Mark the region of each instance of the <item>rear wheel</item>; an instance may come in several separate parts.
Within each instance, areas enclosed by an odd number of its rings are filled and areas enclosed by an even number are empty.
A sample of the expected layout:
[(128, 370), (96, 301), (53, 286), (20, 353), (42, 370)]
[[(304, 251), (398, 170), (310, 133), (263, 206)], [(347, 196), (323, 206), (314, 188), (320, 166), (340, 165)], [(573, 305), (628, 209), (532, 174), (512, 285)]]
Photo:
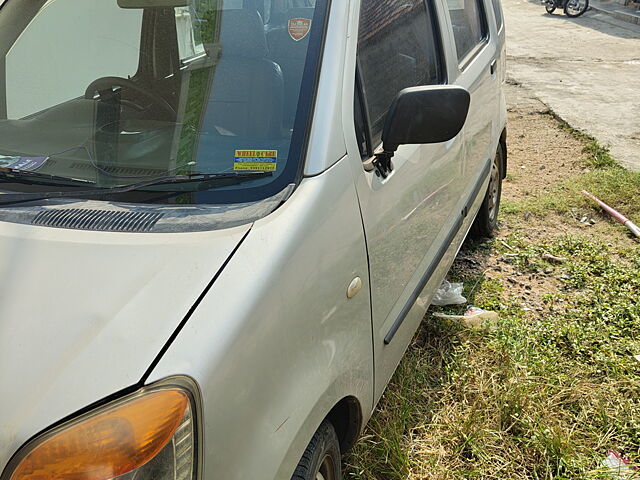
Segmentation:
[(341, 462), (340, 445), (335, 430), (330, 422), (324, 421), (315, 433), (293, 475), (291, 480), (341, 480)]
[(470, 235), (475, 238), (485, 238), (493, 236), (497, 227), (498, 215), (501, 197), (504, 159), (504, 154), (502, 145), (500, 145), (493, 161), (490, 176), (489, 185), (483, 202), (470, 231)]
[(589, 0), (568, 0), (564, 7), (564, 12), (568, 17), (573, 18), (579, 17), (587, 11), (589, 7)]
[(552, 14), (556, 9), (555, 3), (546, 3), (545, 5), (545, 9), (547, 13)]

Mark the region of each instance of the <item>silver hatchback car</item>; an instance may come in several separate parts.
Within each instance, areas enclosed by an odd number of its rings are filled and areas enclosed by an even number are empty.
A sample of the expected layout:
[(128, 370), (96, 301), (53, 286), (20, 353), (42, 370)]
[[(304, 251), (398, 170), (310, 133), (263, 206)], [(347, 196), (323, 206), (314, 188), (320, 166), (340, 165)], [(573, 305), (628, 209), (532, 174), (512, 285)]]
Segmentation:
[(0, 8), (0, 480), (55, 480), (340, 479), (340, 457), (356, 442), (467, 234), (490, 235), (496, 226), (502, 180), (506, 173), (505, 40), (500, 0), (2, 0)]

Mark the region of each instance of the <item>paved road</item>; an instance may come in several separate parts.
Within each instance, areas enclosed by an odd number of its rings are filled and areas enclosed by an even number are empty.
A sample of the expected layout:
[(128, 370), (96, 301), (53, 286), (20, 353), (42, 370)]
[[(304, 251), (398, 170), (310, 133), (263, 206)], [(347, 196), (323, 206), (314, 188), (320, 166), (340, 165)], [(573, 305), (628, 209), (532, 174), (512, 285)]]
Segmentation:
[(571, 125), (597, 138), (602, 145), (609, 145), (615, 158), (629, 168), (640, 172), (640, 26), (622, 22), (591, 11), (574, 21), (561, 14), (547, 15), (541, 5), (530, 0), (503, 0), (507, 29), (507, 47), (509, 77), (529, 88), (556, 113)]

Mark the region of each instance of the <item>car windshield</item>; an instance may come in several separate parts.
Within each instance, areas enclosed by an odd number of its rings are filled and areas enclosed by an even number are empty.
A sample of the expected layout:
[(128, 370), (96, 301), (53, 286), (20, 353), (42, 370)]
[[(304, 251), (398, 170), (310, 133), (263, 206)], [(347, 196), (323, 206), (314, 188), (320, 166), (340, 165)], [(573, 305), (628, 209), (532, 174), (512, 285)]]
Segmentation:
[[(258, 200), (275, 194), (298, 179), (312, 109), (327, 0), (31, 0), (0, 0), (0, 191), (7, 193), (102, 189), (152, 183), (147, 180), (176, 176), (190, 180), (177, 188), (173, 181), (112, 196), (119, 201), (146, 203), (232, 203)], [(235, 174), (243, 181), (214, 183), (193, 181), (193, 174)], [(254, 172), (267, 172), (263, 175), (245, 175)]]

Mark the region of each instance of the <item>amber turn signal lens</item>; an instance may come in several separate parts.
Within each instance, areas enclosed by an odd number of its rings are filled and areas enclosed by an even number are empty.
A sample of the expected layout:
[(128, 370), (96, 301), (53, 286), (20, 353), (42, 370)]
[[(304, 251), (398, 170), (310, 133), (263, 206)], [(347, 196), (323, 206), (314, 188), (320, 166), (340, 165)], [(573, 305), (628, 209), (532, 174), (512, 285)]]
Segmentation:
[(147, 393), (120, 405), (116, 405), (66, 428), (37, 444), (19, 463), (11, 476), (11, 480), (107, 480), (129, 472), (143, 465), (156, 456), (171, 439), (182, 420), (189, 402), (187, 395), (179, 390), (165, 390)]

